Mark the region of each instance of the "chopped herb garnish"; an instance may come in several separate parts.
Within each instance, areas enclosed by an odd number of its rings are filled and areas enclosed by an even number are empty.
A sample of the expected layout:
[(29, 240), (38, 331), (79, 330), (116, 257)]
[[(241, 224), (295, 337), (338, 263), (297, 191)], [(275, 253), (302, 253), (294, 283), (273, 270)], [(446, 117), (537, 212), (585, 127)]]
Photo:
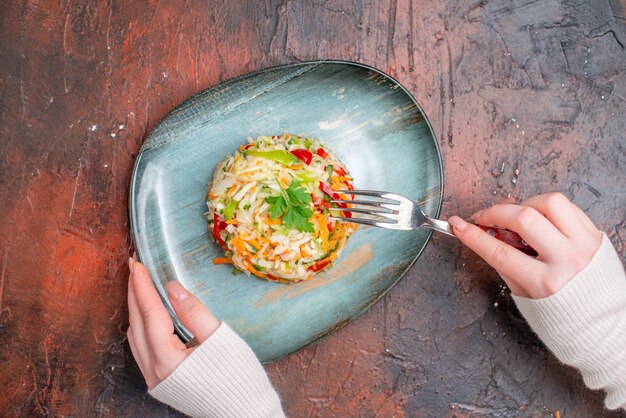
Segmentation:
[(271, 218), (275, 220), (281, 217), (284, 225), (290, 229), (294, 228), (302, 232), (314, 232), (313, 224), (309, 220), (314, 213), (308, 206), (311, 202), (311, 197), (301, 185), (299, 181), (293, 180), (287, 189), (281, 189), (280, 195), (274, 196), (266, 197), (266, 202), (270, 204), (269, 213)]

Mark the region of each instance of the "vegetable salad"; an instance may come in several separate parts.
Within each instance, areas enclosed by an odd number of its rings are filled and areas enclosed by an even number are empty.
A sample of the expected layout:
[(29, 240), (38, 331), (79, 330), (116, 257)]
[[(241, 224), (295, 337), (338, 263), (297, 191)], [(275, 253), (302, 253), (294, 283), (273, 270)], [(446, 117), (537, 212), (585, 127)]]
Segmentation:
[(351, 199), (351, 195), (337, 193), (336, 190), (353, 190), (352, 180), (343, 164), (327, 149), (315, 139), (285, 134), (281, 136), (261, 136), (245, 145), (217, 165), (207, 197), (209, 228), (215, 240), (225, 251), (225, 256), (214, 259), (215, 264), (228, 263), (245, 272), (267, 280), (294, 282), (311, 278), (313, 274), (330, 266), (337, 258), (347, 239), (356, 229), (356, 224), (339, 222), (329, 219), (333, 215), (349, 217), (350, 213), (341, 211), (346, 203), (332, 204), (330, 200)]

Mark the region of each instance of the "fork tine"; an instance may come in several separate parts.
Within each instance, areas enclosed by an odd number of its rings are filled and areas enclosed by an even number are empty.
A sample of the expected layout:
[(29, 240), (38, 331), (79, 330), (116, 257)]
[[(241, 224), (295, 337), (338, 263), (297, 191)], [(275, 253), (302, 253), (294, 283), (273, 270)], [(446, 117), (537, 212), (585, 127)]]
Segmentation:
[(383, 193), (383, 192), (376, 191), (370, 190), (337, 190), (338, 193), (346, 194), (350, 194), (366, 196), (377, 197), (381, 197)]
[(378, 221), (374, 220), (359, 218), (353, 218), (339, 217), (331, 216), (330, 219), (333, 220), (342, 221), (361, 224), (371, 226), (375, 226), (384, 228), (388, 225), (393, 225), (397, 223), (397, 222)]
[(384, 207), (383, 205), (387, 204), (386, 202), (382, 202), (363, 200), (331, 200), (330, 203), (347, 204), (345, 203), (356, 205), (374, 206), (377, 207)]
[(370, 190), (338, 190), (337, 193), (359, 196), (377, 197), (382, 199), (393, 200), (400, 202), (404, 198), (401, 196), (393, 193)]
[(347, 208), (343, 209), (331, 208), (330, 211), (339, 211), (345, 213), (349, 212), (350, 213), (360, 213), (371, 216), (376, 217), (381, 217), (386, 219), (374, 218), (370, 220), (377, 221), (383, 221), (387, 219), (398, 222), (399, 218), (398, 216), (399, 212), (394, 210), (395, 213), (389, 212), (378, 212), (355, 208)]
[[(358, 208), (329, 208), (330, 211), (351, 212), (355, 213), (359, 213), (371, 215), (376, 215), (380, 216), (391, 215), (393, 216), (398, 214), (399, 212), (395, 210), (393, 211), (387, 211), (385, 212), (373, 210)], [(393, 218), (388, 218), (391, 219)]]

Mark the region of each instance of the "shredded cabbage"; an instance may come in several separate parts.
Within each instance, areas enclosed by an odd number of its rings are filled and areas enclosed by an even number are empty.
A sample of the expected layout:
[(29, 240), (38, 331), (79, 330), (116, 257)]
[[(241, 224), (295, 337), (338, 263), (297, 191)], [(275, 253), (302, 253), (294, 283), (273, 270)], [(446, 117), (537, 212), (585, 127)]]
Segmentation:
[[(341, 208), (337, 209), (330, 201), (329, 191), (354, 189), (347, 169), (329, 149), (321, 145), (316, 139), (285, 134), (281, 136), (260, 136), (217, 164), (207, 195), (207, 219), (214, 238), (224, 249), (226, 258), (219, 258), (219, 263), (229, 262), (242, 271), (268, 280), (293, 282), (311, 278), (316, 272), (328, 268), (337, 258), (347, 239), (356, 230), (356, 224), (336, 222), (330, 219), (331, 214), (342, 216)], [(289, 228), (283, 223), (287, 210), (274, 219), (270, 216), (283, 206), (271, 208), (276, 196), (284, 196), (282, 204), (299, 206), (296, 220), (311, 225), (306, 228)], [(290, 202), (290, 195), (283, 194), (295, 180), (300, 199), (308, 203)], [(313, 214), (304, 221), (301, 214)], [(342, 195), (342, 199), (352, 199), (351, 195)]]

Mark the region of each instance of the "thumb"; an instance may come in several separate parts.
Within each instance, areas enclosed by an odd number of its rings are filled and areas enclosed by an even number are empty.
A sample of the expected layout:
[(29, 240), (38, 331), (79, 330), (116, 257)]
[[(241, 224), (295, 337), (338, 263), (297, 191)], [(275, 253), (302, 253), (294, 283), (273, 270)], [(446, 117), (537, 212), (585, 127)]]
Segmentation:
[(199, 299), (190, 292), (179, 282), (174, 280), (167, 283), (166, 288), (174, 309), (183, 324), (192, 332), (199, 343), (203, 342), (220, 326), (220, 322), (215, 317), (204, 305)]

